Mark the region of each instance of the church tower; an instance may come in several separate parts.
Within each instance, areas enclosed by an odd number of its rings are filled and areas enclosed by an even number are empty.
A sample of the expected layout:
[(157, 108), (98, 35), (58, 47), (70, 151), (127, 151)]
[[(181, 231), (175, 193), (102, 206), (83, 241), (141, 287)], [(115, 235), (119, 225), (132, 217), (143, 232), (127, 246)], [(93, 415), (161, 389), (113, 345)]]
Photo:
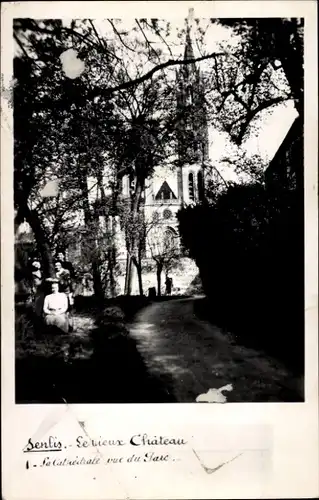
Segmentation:
[[(176, 216), (181, 206), (203, 202), (205, 197), (204, 182), (205, 163), (208, 159), (208, 131), (203, 84), (200, 71), (195, 62), (180, 65), (176, 72), (175, 100), (176, 104), (177, 124), (175, 132), (176, 158), (175, 164), (169, 168), (159, 165), (154, 170), (152, 178), (146, 181), (145, 192), (145, 202), (144, 206), (146, 221), (156, 220), (156, 224), (161, 226), (164, 233), (171, 232), (178, 243), (178, 222)], [(184, 61), (195, 60), (191, 37), (191, 28), (187, 20), (185, 45), (184, 50)]]
[[(176, 98), (177, 104), (177, 113), (181, 115), (176, 132), (178, 163), (178, 196), (182, 205), (191, 203), (204, 201), (204, 167), (209, 155), (208, 130), (204, 89), (200, 71), (195, 62), (182, 65), (177, 72), (176, 83), (177, 94)], [(188, 23), (186, 33), (186, 40), (184, 54), (184, 60), (195, 60), (191, 38), (191, 28)]]
[[(166, 247), (164, 242), (169, 242), (169, 247), (175, 248), (183, 261), (184, 268), (179, 278), (175, 270), (174, 279), (175, 285), (181, 292), (186, 290), (188, 285), (198, 272), (195, 263), (181, 252), (178, 224), (176, 215), (180, 208), (187, 205), (203, 202), (205, 198), (204, 179), (205, 167), (209, 152), (207, 116), (205, 106), (205, 95), (201, 73), (194, 60), (195, 59), (191, 37), (191, 27), (187, 21), (184, 54), (185, 64), (179, 65), (176, 71), (175, 98), (176, 107), (175, 152), (175, 159), (174, 164), (169, 166), (159, 165), (155, 167), (151, 178), (146, 180), (143, 202), (144, 219), (147, 227), (147, 241), (150, 240), (150, 245), (146, 242), (144, 258), (146, 262), (153, 263), (154, 253), (163, 251)], [(123, 197), (128, 198), (131, 189), (130, 180), (127, 176), (122, 180)], [(153, 281), (148, 282), (149, 276), (144, 275), (144, 287), (155, 286)], [(154, 271), (150, 275), (150, 280), (154, 280)], [(136, 282), (133, 288), (138, 294)], [(194, 62), (185, 63), (190, 60)]]

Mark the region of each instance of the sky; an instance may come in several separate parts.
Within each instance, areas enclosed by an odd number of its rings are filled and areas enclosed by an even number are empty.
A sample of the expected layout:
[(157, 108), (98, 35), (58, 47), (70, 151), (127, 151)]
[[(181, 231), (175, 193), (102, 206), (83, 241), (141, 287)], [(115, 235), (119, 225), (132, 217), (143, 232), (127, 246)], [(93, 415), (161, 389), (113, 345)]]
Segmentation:
[[(247, 139), (240, 148), (231, 143), (227, 133), (220, 133), (210, 126), (209, 131), (209, 139), (210, 145), (209, 149), (210, 159), (214, 165), (223, 171), (223, 176), (228, 180), (236, 180), (236, 175), (229, 166), (225, 168), (219, 161), (227, 154), (235, 159), (238, 148), (250, 154), (260, 155), (263, 160), (270, 161), (273, 157), (297, 115), (292, 100), (264, 112), (259, 114), (256, 123), (257, 132), (251, 133)], [(190, 15), (188, 21), (192, 27), (192, 34), (193, 48), (195, 57), (219, 51), (221, 46), (225, 48), (230, 52), (236, 48), (239, 38), (233, 35), (230, 29), (216, 24), (212, 24), (209, 19), (200, 19), (198, 25), (194, 19), (196, 14)], [(174, 18), (169, 17), (160, 23), (164, 26), (168, 20), (171, 25), (169, 37), (165, 37), (174, 58), (182, 58), (184, 50), (185, 35), (179, 36), (180, 31), (186, 27), (186, 21), (184, 17)], [(76, 53), (71, 49), (62, 54), (61, 60), (66, 76), (74, 79), (84, 68), (82, 62), (76, 58)], [(136, 37), (142, 40), (143, 36), (139, 30), (133, 34), (132, 27), (137, 26), (134, 19), (122, 19), (116, 26), (118, 30), (129, 33), (125, 40), (129, 42), (132, 37)], [(95, 30), (108, 40), (114, 40), (114, 33), (110, 22), (106, 19), (93, 20)], [(156, 36), (148, 34), (150, 41), (155, 42), (153, 47), (162, 49), (165, 57), (171, 57), (167, 48)], [(205, 32), (203, 46), (196, 42), (196, 31), (199, 26)], [(206, 71), (208, 62), (202, 61), (200, 65), (201, 70)], [(70, 26), (71, 19), (63, 19), (64, 26)], [(131, 65), (128, 60), (127, 67)], [(185, 17), (189, 14), (185, 11)], [(126, 50), (127, 55), (131, 53)]]
[[(236, 158), (239, 149), (253, 155), (259, 154), (264, 161), (271, 161), (297, 115), (292, 100), (259, 114), (257, 125), (257, 131), (249, 135), (248, 139), (239, 148), (231, 142), (227, 133), (222, 133), (211, 127), (209, 129), (209, 154), (212, 165), (216, 166), (226, 181), (239, 181), (239, 177), (230, 166), (222, 163), (221, 159), (227, 155), (231, 158)], [(205, 32), (205, 52), (200, 52), (193, 32), (193, 47), (195, 58), (205, 54), (219, 51), (220, 45), (226, 45), (230, 51), (235, 47), (238, 41), (237, 37), (230, 37), (229, 29), (216, 25), (212, 25), (209, 20), (201, 19), (200, 25)], [(186, 26), (185, 19), (181, 18), (170, 19), (172, 25), (171, 34), (167, 39), (174, 58), (179, 58), (183, 56), (185, 40), (185, 36), (178, 38), (177, 33)], [(72, 79), (84, 69), (82, 63), (76, 58), (76, 54), (72, 50), (62, 55), (61, 60), (66, 76)], [(115, 36), (108, 21), (95, 20), (94, 24), (98, 32), (107, 38)], [(135, 20), (127, 20), (121, 23), (121, 29), (130, 31)], [(57, 187), (54, 183), (46, 187), (48, 193), (41, 193), (45, 196), (52, 196), (52, 191), (56, 191)], [(154, 43), (155, 48), (160, 47), (168, 58), (171, 57), (166, 47), (162, 44)], [(69, 26), (71, 20), (64, 20), (64, 24)], [(201, 69), (205, 70), (205, 62), (201, 62)], [(245, 181), (245, 175), (240, 177)]]
[[(211, 163), (215, 165), (226, 181), (238, 181), (239, 177), (229, 165), (223, 165), (220, 160), (227, 154), (231, 159), (236, 157), (238, 151), (246, 151), (248, 156), (258, 155), (267, 164), (271, 161), (289, 130), (291, 126), (298, 114), (292, 101), (288, 101), (275, 107), (273, 111), (260, 117), (260, 128), (257, 135), (252, 135), (242, 144), (241, 149), (231, 142), (227, 133), (222, 133), (210, 127), (209, 130), (209, 140), (210, 142), (209, 155)], [(249, 180), (249, 177), (243, 175), (239, 178)]]
[[(221, 170), (226, 180), (237, 180), (237, 175), (229, 166), (225, 167), (219, 162), (226, 152), (230, 157), (236, 157), (237, 149), (245, 150), (248, 155), (259, 155), (265, 162), (269, 162), (275, 154), (297, 115), (293, 101), (289, 101), (260, 113), (255, 123), (256, 132), (250, 134), (248, 139), (244, 142), (240, 149), (231, 142), (227, 133), (218, 132), (213, 128), (209, 127), (210, 157), (211, 161)], [(216, 24), (211, 24), (210, 19), (199, 19), (199, 26), (205, 31), (204, 42), (204, 49), (196, 40), (197, 23), (192, 19), (196, 16), (190, 16), (189, 21), (192, 27), (192, 37), (194, 54), (196, 58), (209, 53), (220, 51), (220, 46), (231, 52), (236, 48), (239, 38), (233, 35), (230, 29)], [(183, 56), (185, 40), (185, 34), (180, 38), (178, 34), (186, 25), (185, 18), (168, 18), (164, 21), (171, 21), (171, 35), (164, 39), (168, 42), (174, 57), (179, 58)], [(95, 20), (94, 23), (99, 33), (105, 36), (113, 36), (112, 29), (107, 21)], [(121, 21), (118, 28), (130, 32), (131, 28), (135, 25), (135, 21), (131, 19), (126, 19)], [(167, 58), (171, 57), (168, 50), (163, 43), (154, 43), (154, 47), (162, 49)], [(200, 65), (201, 70), (206, 71), (208, 62), (202, 61)], [(156, 37), (150, 37), (150, 41), (157, 41)]]

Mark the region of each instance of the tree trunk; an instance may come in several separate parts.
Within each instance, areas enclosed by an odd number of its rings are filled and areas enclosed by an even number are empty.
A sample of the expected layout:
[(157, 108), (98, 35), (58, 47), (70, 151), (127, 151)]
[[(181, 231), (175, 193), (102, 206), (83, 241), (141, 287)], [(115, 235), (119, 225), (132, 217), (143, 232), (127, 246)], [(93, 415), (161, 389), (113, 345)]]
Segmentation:
[[(115, 227), (115, 222), (114, 215), (116, 207), (116, 198), (113, 196), (112, 205), (107, 209), (107, 199), (105, 193), (103, 182), (103, 171), (101, 168), (97, 168), (96, 171), (98, 186), (100, 190), (101, 200), (102, 207), (104, 208), (102, 212), (104, 217), (107, 234), (107, 242), (108, 268), (107, 272), (109, 276), (110, 294), (112, 298), (115, 296), (115, 292), (116, 284), (114, 275), (114, 271), (116, 264), (116, 252), (114, 244), (116, 232)], [(98, 214), (95, 216), (98, 217)], [(101, 288), (102, 290), (102, 283)]]
[(298, 22), (297, 19), (291, 20), (288, 22), (284, 20), (277, 21), (278, 25), (275, 31), (276, 48), (285, 74), (291, 90), (295, 105), (297, 111), (303, 121), (303, 111), (304, 107), (303, 98), (304, 72), (303, 68), (304, 60), (303, 47), (304, 49), (302, 28), (298, 26)]
[(131, 295), (132, 285), (132, 261), (131, 257), (129, 253), (127, 253), (126, 264), (126, 270), (125, 283), (125, 287), (124, 294), (129, 296)]
[(94, 289), (94, 293), (96, 297), (98, 300), (102, 300), (104, 297), (104, 292), (102, 284), (101, 275), (100, 271), (99, 266), (95, 259), (93, 259), (92, 264), (93, 285)]
[(96, 247), (96, 231), (95, 222), (92, 215), (90, 208), (89, 197), (89, 193), (87, 183), (87, 177), (85, 172), (79, 168), (80, 185), (83, 195), (83, 203), (84, 219), (86, 227), (90, 230), (90, 234), (87, 240), (88, 245), (89, 253), (92, 257), (91, 258), (93, 281), (94, 293), (98, 301), (104, 299), (104, 291), (103, 289), (99, 264), (95, 255)]
[(115, 261), (115, 257), (114, 255), (115, 251), (114, 246), (110, 246), (112, 247), (108, 250), (109, 268), (110, 290), (111, 296), (111, 298), (115, 297), (116, 293), (116, 283), (114, 275)]
[(37, 248), (41, 256), (42, 264), (42, 268), (44, 276), (49, 277), (54, 277), (54, 265), (52, 252), (48, 237), (36, 212), (31, 210), (28, 206), (26, 200), (21, 208), (20, 208), (25, 216), (26, 220), (29, 224), (33, 232), (36, 242)]
[(161, 276), (163, 268), (163, 265), (158, 263), (157, 264), (157, 295), (160, 296), (161, 296)]
[(111, 296), (112, 298), (116, 296), (116, 278), (114, 273), (116, 268), (117, 258), (116, 238), (117, 226), (117, 222), (115, 214), (116, 212), (116, 197), (114, 197), (113, 202), (111, 218), (111, 228), (110, 257), (111, 261), (110, 272), (110, 280)]
[(143, 286), (142, 275), (142, 249), (141, 247), (142, 243), (143, 242), (139, 241), (138, 255), (137, 268), (138, 277), (139, 291), (140, 296), (144, 296)]
[(144, 294), (143, 288), (142, 273), (142, 267), (140, 261), (139, 263), (135, 257), (132, 257), (132, 261), (134, 264), (137, 272), (138, 280), (139, 292), (140, 296), (143, 296)]
[[(125, 288), (125, 295), (131, 295), (132, 285), (132, 259), (131, 254), (133, 253), (136, 242), (135, 243), (134, 238), (131, 242), (131, 247), (127, 255), (126, 269)], [(141, 199), (142, 189), (142, 184), (136, 178), (136, 188), (132, 205), (132, 210), (133, 220), (137, 215), (139, 208)]]
[(142, 275), (142, 269), (139, 265), (136, 269), (137, 269), (138, 278), (139, 292), (140, 296), (143, 296), (144, 294), (143, 290)]

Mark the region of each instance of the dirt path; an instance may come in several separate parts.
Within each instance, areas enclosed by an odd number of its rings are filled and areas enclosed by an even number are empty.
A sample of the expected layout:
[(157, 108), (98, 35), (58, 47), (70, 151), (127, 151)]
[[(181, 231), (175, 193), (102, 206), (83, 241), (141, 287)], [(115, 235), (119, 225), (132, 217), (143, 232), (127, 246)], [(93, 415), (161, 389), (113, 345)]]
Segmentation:
[(233, 384), (233, 391), (226, 394), (228, 402), (287, 401), (300, 401), (301, 396), (296, 392), (296, 383), (287, 369), (276, 360), (259, 351), (241, 346), (236, 344), (233, 337), (223, 334), (220, 329), (204, 321), (199, 320), (193, 313), (193, 305), (195, 298), (168, 301), (153, 304), (140, 312), (130, 327), (130, 334), (137, 342), (138, 348), (150, 372), (159, 379), (170, 378), (172, 382), (169, 390), (179, 402), (194, 402), (198, 395), (206, 392), (212, 388), (219, 388), (227, 384)]

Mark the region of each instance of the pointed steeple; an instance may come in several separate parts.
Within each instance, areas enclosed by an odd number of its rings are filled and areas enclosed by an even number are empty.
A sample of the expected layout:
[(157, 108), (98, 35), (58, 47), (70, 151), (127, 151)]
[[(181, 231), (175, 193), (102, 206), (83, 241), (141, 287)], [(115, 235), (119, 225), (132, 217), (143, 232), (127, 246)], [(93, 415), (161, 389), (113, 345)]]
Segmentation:
[(190, 59), (194, 59), (194, 53), (191, 38), (191, 28), (187, 22), (186, 42), (185, 45), (184, 55), (184, 59), (186, 60)]
[[(177, 74), (177, 109), (181, 113), (182, 117), (177, 128), (178, 148), (179, 161), (183, 164), (201, 163), (207, 155), (208, 134), (203, 82), (201, 76), (200, 68), (194, 62), (186, 64), (182, 64)], [(195, 59), (192, 40), (193, 9), (190, 9), (186, 22), (186, 36), (184, 50), (184, 60)], [(180, 178), (179, 183), (179, 198), (182, 191), (182, 183)]]
[[(191, 34), (192, 27), (193, 23), (194, 9), (189, 9), (188, 17), (186, 19), (186, 35), (184, 53), (184, 60), (195, 59), (194, 53)], [(187, 80), (192, 74), (193, 78), (197, 73), (196, 65), (193, 61), (193, 63), (187, 64), (182, 67), (181, 72), (184, 76)]]

